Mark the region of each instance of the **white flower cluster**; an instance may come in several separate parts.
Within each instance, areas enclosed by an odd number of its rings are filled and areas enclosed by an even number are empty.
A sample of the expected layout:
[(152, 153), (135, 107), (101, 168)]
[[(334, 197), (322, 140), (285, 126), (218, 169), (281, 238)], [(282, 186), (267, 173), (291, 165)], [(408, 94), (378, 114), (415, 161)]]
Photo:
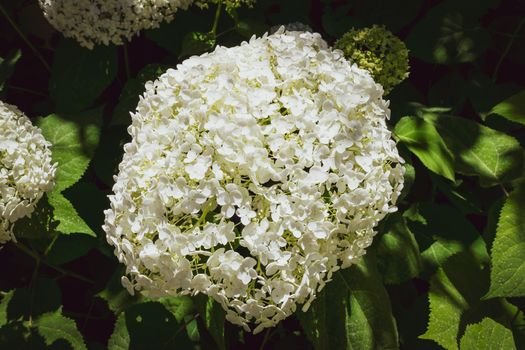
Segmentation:
[(51, 159), (50, 145), (44, 138), (38, 128), (32, 125), (30, 120), (17, 107), (0, 102), (0, 243), (4, 243), (12, 238), (12, 226), (15, 221), (32, 213), (36, 204), (43, 194), (53, 188), (56, 168)]
[(156, 28), (164, 21), (168, 22), (172, 20), (177, 9), (187, 9), (194, 0), (38, 0), (45, 16), (53, 26), (67, 37), (75, 38), (83, 46), (91, 49), (96, 44), (102, 44), (107, 45), (111, 43), (118, 45), (123, 44), (123, 38), (129, 40), (140, 31), (144, 29)]
[(250, 322), (256, 325), (254, 332), (270, 327), (294, 312), (298, 303), (308, 306), (336, 270), (355, 264), (371, 243), (376, 225), (386, 214), (396, 210), (394, 204), (402, 188), (404, 169), (385, 121), (389, 116), (388, 103), (382, 99), (382, 88), (374, 82), (368, 73), (345, 60), (341, 51), (332, 51), (317, 33), (287, 32), (282, 29), (274, 34), (252, 39), (234, 48), (217, 47), (213, 53), (190, 58), (148, 84), (128, 127), (133, 140), (124, 147), (125, 152), (110, 199), (111, 208), (105, 211), (104, 231), (118, 258), (127, 268), (123, 283), (133, 295), (135, 289), (151, 297), (205, 293), (220, 303), (227, 312), (227, 320), (249, 329)]

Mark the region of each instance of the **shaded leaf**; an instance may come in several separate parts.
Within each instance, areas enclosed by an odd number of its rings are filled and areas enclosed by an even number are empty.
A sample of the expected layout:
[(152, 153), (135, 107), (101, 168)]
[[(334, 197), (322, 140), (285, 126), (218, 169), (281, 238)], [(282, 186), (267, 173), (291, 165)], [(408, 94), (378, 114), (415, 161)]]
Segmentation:
[(196, 308), (202, 320), (207, 331), (210, 333), (218, 348), (222, 350), (226, 349), (224, 334), (225, 312), (220, 305), (211, 298), (201, 294), (194, 298)]
[(213, 33), (203, 32), (190, 32), (184, 37), (182, 45), (182, 49), (179, 57), (184, 57), (201, 54), (212, 49), (216, 43), (216, 38)]
[(84, 235), (60, 235), (54, 243), (50, 251), (46, 254), (45, 261), (52, 265), (58, 266), (78, 258), (84, 255), (97, 245), (97, 240), (90, 236)]
[(433, 114), (427, 114), (423, 117), (428, 121), (432, 122), (445, 142), (447, 147), (455, 155), (455, 171), (466, 175), (479, 177), (480, 183), (485, 188), (513, 180), (522, 175), (524, 159), (524, 153), (518, 141), (513, 137), (464, 118)]
[(465, 333), (461, 339), (460, 346), (460, 350), (494, 350), (498, 349), (503, 350), (515, 350), (516, 348), (511, 331), (500, 324), (489, 318), (484, 318), (480, 323), (467, 326)]
[(118, 67), (117, 62), (117, 50), (115, 46), (107, 46), (99, 45), (91, 50), (79, 46), (75, 41), (68, 39), (62, 39), (56, 48), (49, 86), (50, 95), (60, 112), (78, 112), (92, 106), (94, 102), (111, 83), (116, 76)]
[(406, 40), (407, 45), (412, 55), (427, 62), (445, 64), (471, 62), (480, 56), (490, 45), (490, 37), (486, 30), (479, 25), (480, 12), (487, 8), (478, 2), (472, 3), (457, 3), (456, 1), (448, 0), (432, 8), (412, 29)]
[(423, 265), (419, 250), (418, 244), (413, 234), (408, 228), (404, 217), (401, 214), (397, 213), (388, 218), (384, 229), (386, 233), (379, 237), (374, 245), (378, 260), (378, 269), (383, 277), (385, 284), (398, 284), (415, 277), (420, 273)]
[(392, 313), (389, 297), (382, 283), (381, 278), (375, 266), (375, 257), (371, 254), (366, 254), (360, 263), (335, 274), (334, 279), (327, 286), (320, 299), (314, 301), (307, 313), (297, 313), (308, 338), (317, 350), (324, 349), (395, 349), (399, 348), (396, 325)]
[(525, 296), (525, 222), (523, 216), (525, 212), (525, 183), (522, 181), (519, 185), (510, 195), (507, 199), (501, 211), (497, 227), (496, 234), (491, 253), (491, 261), (492, 265), (491, 276), (491, 285), (487, 297), (509, 296)]
[(445, 144), (443, 140), (433, 125), (420, 118), (407, 116), (402, 118), (396, 125), (394, 131), (395, 135), (419, 158), (424, 165), (432, 171), (450, 180), (454, 181), (454, 161), (453, 156)]
[(9, 52), (5, 59), (0, 56), (0, 91), (2, 91), (5, 83), (9, 77), (13, 74), (15, 65), (21, 57), (21, 53), (20, 49), (16, 49)]

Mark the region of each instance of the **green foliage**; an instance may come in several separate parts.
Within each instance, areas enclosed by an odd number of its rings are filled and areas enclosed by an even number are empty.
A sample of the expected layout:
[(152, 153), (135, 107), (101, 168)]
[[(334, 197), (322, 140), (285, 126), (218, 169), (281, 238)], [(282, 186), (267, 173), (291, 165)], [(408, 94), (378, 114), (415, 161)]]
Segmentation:
[[(38, 124), (50, 144), (57, 167), (56, 188), (41, 199), (32, 215), (17, 221), (14, 230), (18, 241), (5, 244), (0, 251), (0, 348), (5, 349), (237, 349), (525, 349), (525, 171), (524, 166), (525, 107), (524, 52), (525, 24), (518, 5), (508, 1), (326, 0), (257, 0), (251, 8), (234, 1), (223, 2), (218, 12), (215, 0), (204, 10), (196, 6), (177, 12), (174, 19), (133, 39), (125, 47), (99, 46), (90, 52), (51, 28), (35, 1), (0, 1), (0, 91), (2, 101), (16, 105)], [(388, 93), (392, 115), (388, 122), (405, 163), (405, 187), (397, 203), (398, 212), (390, 214), (378, 225), (375, 240), (360, 263), (334, 274), (305, 313), (300, 304), (295, 314), (271, 329), (255, 335), (229, 323), (221, 306), (205, 295), (155, 298), (129, 294), (120, 283), (125, 268), (119, 264), (101, 229), (124, 144), (130, 140), (127, 130), (145, 84), (188, 57), (213, 50), (217, 45), (234, 46), (273, 27), (298, 21), (310, 26), (332, 45), (356, 50), (346, 54), (359, 63), (368, 62), (374, 76), (388, 90), (406, 75), (407, 55), (411, 66), (410, 76)], [(355, 35), (364, 28), (371, 37), (367, 46)]]
[(45, 339), (45, 344), (48, 346), (52, 345), (56, 341), (60, 339), (66, 340), (74, 350), (88, 350), (74, 320), (68, 318), (62, 315), (60, 307), (57, 311), (44, 314), (36, 321), (36, 326), (40, 335)]
[(525, 183), (521, 182), (506, 200), (500, 214), (496, 234), (491, 253), (492, 270), (491, 271), (491, 287), (487, 297), (496, 297), (525, 296), (525, 223), (524, 219), (525, 207)]
[(3, 90), (6, 80), (13, 74), (15, 65), (21, 57), (21, 52), (18, 48), (18, 50), (13, 50), (7, 55), (5, 59), (0, 56), (0, 92)]
[(525, 90), (514, 95), (502, 102), (492, 108), (491, 112), (502, 116), (510, 120), (521, 124), (525, 124)]
[(448, 149), (443, 140), (437, 131), (434, 125), (420, 118), (407, 116), (402, 118), (396, 125), (394, 132), (397, 137), (418, 157), (425, 166), (434, 172), (448, 179), (454, 181), (455, 177), (454, 172), (454, 161), (452, 153)]
[(97, 97), (108, 87), (115, 78), (117, 71), (117, 55), (116, 48), (99, 46), (92, 50), (83, 48), (73, 41), (68, 39), (64, 39), (59, 44), (56, 50), (53, 63), (49, 86), (50, 96), (55, 103), (56, 107), (59, 112), (77, 112), (82, 111), (92, 106)]
[(307, 312), (297, 314), (309, 340), (313, 343), (315, 350), (332, 349), (398, 349), (398, 341), (395, 321), (392, 315), (391, 306), (375, 264), (375, 259), (367, 255), (359, 264), (335, 274), (333, 281), (329, 283), (321, 294), (312, 304)]
[(467, 326), (464, 336), (461, 339), (460, 346), (461, 350), (487, 350), (491, 349), (512, 350), (516, 349), (511, 331), (500, 324), (489, 318), (484, 318), (480, 323)]

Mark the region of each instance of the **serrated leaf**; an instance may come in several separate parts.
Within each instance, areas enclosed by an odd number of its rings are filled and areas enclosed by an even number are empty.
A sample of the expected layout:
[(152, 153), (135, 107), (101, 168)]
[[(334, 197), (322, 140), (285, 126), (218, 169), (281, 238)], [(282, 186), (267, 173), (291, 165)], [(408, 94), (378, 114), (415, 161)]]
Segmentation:
[(453, 181), (455, 180), (454, 171), (454, 157), (445, 144), (443, 140), (433, 125), (420, 118), (407, 116), (400, 119), (400, 121), (396, 124), (394, 132), (400, 140), (403, 143), (415, 154), (428, 169), (444, 177)]
[(429, 299), (430, 307), (430, 313), (427, 331), (419, 338), (432, 340), (447, 349), (458, 350), (458, 339), (460, 328), (462, 314), (468, 310), (472, 303), (478, 300), (483, 293), (484, 280), (481, 277), (481, 269), (476, 261), (466, 253), (462, 253), (451, 258), (441, 267), (437, 271), (430, 281)]
[(78, 330), (75, 321), (62, 315), (61, 309), (60, 307), (57, 311), (44, 314), (37, 319), (36, 326), (40, 335), (44, 338), (46, 345), (50, 346), (56, 341), (60, 339), (64, 339), (76, 350), (88, 350), (84, 342), (82, 335)]
[(390, 300), (375, 266), (375, 260), (372, 254), (366, 254), (360, 263), (335, 274), (334, 278), (325, 288), (320, 299), (313, 302), (307, 313), (298, 312), (297, 315), (306, 334), (316, 350), (333, 349), (399, 349), (396, 325), (392, 313)]
[(49, 84), (50, 96), (55, 103), (59, 112), (78, 112), (90, 107), (100, 94), (109, 86), (116, 76), (118, 67), (117, 50), (115, 46), (109, 46), (99, 45), (91, 50), (81, 47), (75, 41), (68, 39), (62, 39), (56, 49)]
[(121, 313), (116, 320), (114, 330), (110, 337), (108, 341), (108, 350), (128, 350), (130, 346), (130, 336), (126, 324), (125, 314)]
[(41, 129), (44, 136), (52, 145), (52, 157), (54, 162), (58, 164), (55, 181), (56, 183), (54, 190), (56, 192), (60, 192), (77, 182), (82, 176), (87, 168), (97, 146), (99, 141), (102, 109), (96, 109), (75, 115), (53, 114), (37, 120), (38, 125)]
[(501, 212), (497, 227), (496, 234), (491, 253), (491, 285), (487, 297), (492, 297), (503, 296), (507, 297), (516, 296), (525, 296), (525, 223), (524, 219), (525, 207), (525, 182), (521, 181), (517, 187), (506, 200)]
[(54, 208), (54, 219), (58, 221), (59, 223), (56, 230), (64, 234), (81, 233), (93, 236), (97, 236), (92, 230), (78, 214), (78, 213), (69, 200), (67, 199), (60, 193), (52, 191), (48, 196), (50, 205)]
[(217, 346), (220, 350), (225, 350), (226, 348), (224, 334), (225, 312), (220, 305), (211, 298), (204, 295), (197, 295), (194, 299), (196, 308), (203, 322), (206, 329), (211, 335)]
[(479, 177), (480, 183), (483, 187), (489, 187), (516, 179), (522, 174), (524, 162), (524, 152), (519, 143), (516, 139), (508, 135), (464, 118), (435, 114), (425, 114), (424, 117), (427, 121), (432, 122), (445, 142), (447, 147), (455, 157), (455, 171), (466, 175)]
[(490, 113), (494, 113), (506, 118), (507, 119), (525, 125), (525, 89), (498, 104), (491, 109)]
[(449, 0), (441, 3), (430, 10), (412, 29), (406, 40), (407, 45), (412, 55), (427, 62), (444, 64), (472, 62), (490, 46), (490, 37), (486, 30), (479, 23), (479, 18), (490, 5), (488, 1), (470, 3), (465, 1), (460, 3)]
[(11, 76), (14, 71), (14, 67), (22, 55), (20, 49), (16, 49), (9, 52), (5, 59), (0, 56), (0, 91), (2, 91), (4, 86), (5, 81)]
[(470, 251), (481, 261), (485, 261), (489, 258), (481, 236), (473, 225), (457, 210), (451, 206), (426, 202), (422, 202), (413, 206), (410, 211), (403, 213), (408, 220), (408, 227), (413, 233), (419, 245), (423, 262), (431, 269), (441, 266), (451, 256), (462, 251)]
[(489, 318), (484, 318), (480, 323), (467, 326), (465, 333), (461, 339), (460, 346), (460, 350), (515, 350), (516, 348), (512, 333), (509, 329)]
[(423, 265), (418, 244), (413, 234), (408, 228), (404, 217), (401, 214), (397, 213), (387, 219), (389, 220), (385, 224), (385, 229), (386, 233), (379, 237), (374, 245), (378, 260), (378, 269), (383, 277), (385, 284), (398, 284), (417, 276), (422, 269)]
[(0, 328), (7, 324), (8, 322), (8, 317), (7, 308), (14, 294), (14, 290), (5, 293), (3, 293), (2, 298), (0, 302)]

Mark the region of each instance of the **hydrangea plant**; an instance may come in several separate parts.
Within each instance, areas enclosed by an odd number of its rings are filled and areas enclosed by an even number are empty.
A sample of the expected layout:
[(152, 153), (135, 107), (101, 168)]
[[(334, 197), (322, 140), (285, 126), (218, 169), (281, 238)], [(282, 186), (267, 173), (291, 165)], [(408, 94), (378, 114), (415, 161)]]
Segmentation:
[(15, 106), (0, 102), (0, 244), (14, 238), (12, 231), (13, 224), (19, 219), (29, 215), (33, 212), (36, 205), (45, 192), (49, 191), (53, 188), (56, 165), (52, 164), (50, 146), (38, 128), (32, 125), (31, 121)]
[(404, 167), (385, 122), (389, 116), (388, 103), (382, 99), (382, 89), (366, 71), (347, 61), (339, 51), (331, 49), (318, 33), (287, 31), (283, 28), (274, 34), (256, 38), (232, 48), (217, 47), (213, 52), (191, 58), (147, 84), (129, 128), (133, 140), (124, 147), (125, 153), (110, 199), (112, 207), (105, 212), (105, 230), (119, 260), (126, 265), (126, 276), (121, 280), (131, 293), (137, 290), (150, 297), (204, 293), (219, 302), (227, 312), (227, 320), (249, 329), (248, 323), (256, 324), (255, 332), (273, 326), (296, 310), (296, 304), (304, 304), (305, 310), (335, 271), (356, 263), (371, 243), (378, 223), (386, 214), (396, 211), (395, 203), (403, 186)]

